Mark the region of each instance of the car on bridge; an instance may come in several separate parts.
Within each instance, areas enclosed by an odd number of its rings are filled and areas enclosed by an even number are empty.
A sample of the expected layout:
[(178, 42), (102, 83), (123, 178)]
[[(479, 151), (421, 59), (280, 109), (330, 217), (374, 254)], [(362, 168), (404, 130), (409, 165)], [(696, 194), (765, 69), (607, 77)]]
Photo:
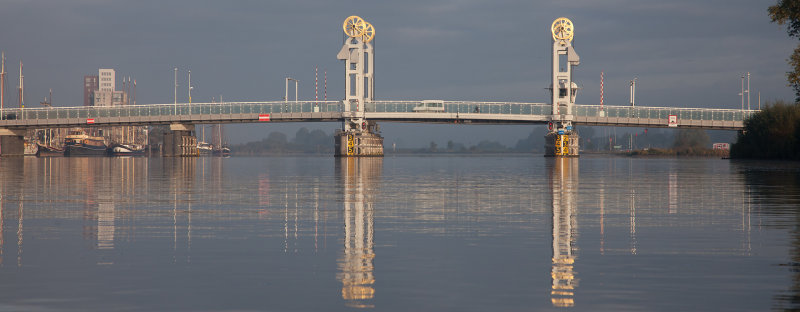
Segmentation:
[(425, 100), (413, 107), (413, 112), (445, 112), (443, 101), (439, 100)]

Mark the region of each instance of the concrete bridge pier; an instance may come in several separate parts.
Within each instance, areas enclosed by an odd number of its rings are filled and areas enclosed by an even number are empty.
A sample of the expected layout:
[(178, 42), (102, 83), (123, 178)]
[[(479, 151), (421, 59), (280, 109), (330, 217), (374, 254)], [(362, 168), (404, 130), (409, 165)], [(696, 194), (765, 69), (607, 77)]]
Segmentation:
[(549, 133), (545, 137), (545, 157), (579, 157), (579, 134), (571, 125), (567, 126), (560, 123), (555, 127), (552, 122), (548, 125), (551, 129)]
[(13, 156), (24, 156), (24, 147), (25, 137), (26, 131), (19, 129), (0, 129), (0, 156), (4, 157)]
[(337, 130), (334, 136), (335, 144), (335, 149), (334, 156), (339, 157), (359, 157), (366, 156), (381, 157), (384, 155), (383, 146), (383, 138), (379, 132), (379, 127), (376, 122), (363, 120), (360, 125), (355, 121), (347, 121), (344, 130)]
[(197, 147), (197, 140), (194, 131), (194, 125), (180, 124), (170, 124), (170, 131), (164, 134), (164, 143), (162, 156), (167, 157), (195, 157), (199, 156), (199, 151)]

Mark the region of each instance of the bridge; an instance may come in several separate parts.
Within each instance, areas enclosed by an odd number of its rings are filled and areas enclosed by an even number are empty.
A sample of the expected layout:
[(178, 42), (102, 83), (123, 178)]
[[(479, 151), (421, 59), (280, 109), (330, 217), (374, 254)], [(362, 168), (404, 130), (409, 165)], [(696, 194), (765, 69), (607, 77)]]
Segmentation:
[[(238, 102), (131, 105), (110, 107), (60, 107), (5, 109), (0, 114), (0, 128), (12, 129), (55, 128), (97, 126), (228, 123), (303, 122), (332, 122), (348, 120), (355, 114), (344, 112), (344, 101), (273, 101), (269, 102)], [(364, 115), (368, 120), (386, 122), (452, 123), (495, 124), (541, 124), (550, 122), (552, 113), (551, 104), (542, 103), (443, 101), (443, 109), (437, 112), (413, 110), (424, 101), (372, 101), (367, 104)], [(757, 111), (749, 110), (725, 109), (623, 106), (575, 105), (574, 125), (646, 127), (669, 127), (669, 115), (677, 116), (674, 127), (725, 130), (739, 130), (743, 128), (743, 120)]]
[(577, 156), (579, 151), (577, 126), (673, 127), (684, 128), (742, 130), (746, 119), (758, 111), (750, 110), (664, 107), (581, 105), (574, 104), (578, 88), (572, 80), (572, 67), (579, 65), (580, 59), (571, 44), (574, 33), (572, 22), (565, 18), (556, 19), (551, 26), (553, 45), (551, 103), (440, 101), (429, 100), (409, 101), (379, 101), (374, 99), (374, 51), (371, 42), (375, 35), (375, 27), (358, 16), (349, 16), (342, 25), (347, 38), (336, 58), (345, 62), (345, 98), (341, 101), (278, 101), (254, 102), (186, 103), (112, 106), (108, 107), (61, 107), (0, 109), (0, 140), (3, 146), (1, 155), (21, 155), (24, 131), (33, 128), (50, 128), (149, 125), (169, 125), (173, 132), (168, 136), (171, 147), (168, 155), (182, 156), (197, 154), (191, 148), (179, 147), (179, 142), (190, 142), (186, 137), (194, 138), (194, 124), (215, 123), (333, 122), (342, 122), (342, 129), (335, 134), (336, 156), (383, 156), (383, 141), (376, 123), (383, 122), (455, 123), (472, 124), (548, 124), (550, 132), (546, 136), (546, 156)]

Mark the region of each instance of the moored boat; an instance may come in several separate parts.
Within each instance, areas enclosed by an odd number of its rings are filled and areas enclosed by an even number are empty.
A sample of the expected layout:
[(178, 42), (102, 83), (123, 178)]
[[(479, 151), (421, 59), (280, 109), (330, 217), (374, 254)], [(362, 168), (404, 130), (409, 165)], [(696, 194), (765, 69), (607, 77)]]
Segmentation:
[(24, 156), (33, 156), (37, 155), (38, 149), (38, 145), (35, 143), (26, 141), (25, 143), (24, 141)]
[(200, 155), (207, 155), (212, 154), (213, 150), (213, 149), (212, 145), (206, 142), (198, 142), (198, 146), (197, 144), (198, 150)]
[(38, 150), (35, 156), (42, 157), (64, 156), (64, 150), (60, 148), (52, 146), (47, 146), (42, 144), (38, 144)]
[(143, 147), (136, 144), (114, 144), (109, 150), (109, 154), (113, 156), (145, 156), (145, 150)]
[(223, 146), (222, 148), (213, 150), (212, 154), (213, 156), (230, 157), (230, 152), (231, 154), (230, 148)]
[(95, 137), (87, 135), (81, 128), (77, 130), (73, 130), (65, 137), (65, 147), (64, 156), (105, 156), (107, 148), (103, 137)]

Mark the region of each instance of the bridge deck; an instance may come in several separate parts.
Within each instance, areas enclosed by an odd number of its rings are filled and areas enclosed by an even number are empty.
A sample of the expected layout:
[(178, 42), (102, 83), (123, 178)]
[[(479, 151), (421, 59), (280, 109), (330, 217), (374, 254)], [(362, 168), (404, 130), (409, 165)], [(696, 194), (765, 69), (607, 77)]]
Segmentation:
[[(254, 123), (266, 121), (265, 115), (269, 115), (269, 122), (340, 121), (354, 113), (344, 112), (344, 103), (339, 101), (278, 101), (274, 102), (247, 102), (159, 104), (106, 107), (63, 107), (12, 109), (3, 109), (0, 113), (0, 128), (17, 129), (52, 127), (167, 124), (174, 123)], [(544, 123), (549, 121), (552, 114), (551, 105), (543, 103), (496, 102), (467, 102), (445, 101), (443, 109), (438, 111), (417, 112), (413, 110), (422, 101), (374, 101), (366, 104), (366, 119), (389, 122), (491, 123)], [(679, 127), (735, 130), (743, 128), (743, 119), (757, 111), (729, 109), (676, 108), (615, 106), (575, 105), (573, 124), (580, 125), (647, 127), (667, 127), (668, 115), (677, 115)]]

